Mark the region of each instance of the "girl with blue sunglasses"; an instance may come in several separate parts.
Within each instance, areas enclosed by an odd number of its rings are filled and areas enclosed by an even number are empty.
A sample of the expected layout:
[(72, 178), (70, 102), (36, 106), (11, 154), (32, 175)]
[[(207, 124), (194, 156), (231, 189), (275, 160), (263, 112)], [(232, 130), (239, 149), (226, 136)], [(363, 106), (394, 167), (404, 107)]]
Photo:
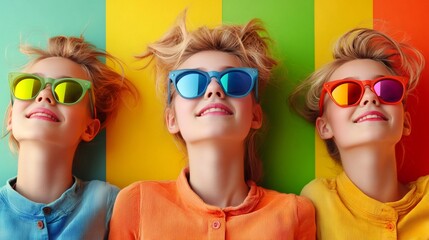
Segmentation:
[(75, 153), (81, 141), (88, 142), (94, 139), (100, 130), (105, 127), (116, 113), (124, 95), (129, 94), (137, 98), (135, 89), (131, 82), (103, 63), (103, 59), (107, 58), (117, 62), (114, 57), (96, 48), (82, 38), (59, 36), (50, 38), (46, 49), (35, 48), (27, 45), (22, 46), (21, 51), (32, 58), (25, 68), (19, 72), (13, 72), (9, 74), (11, 101), (6, 117), (6, 127), (10, 135), (10, 146), (12, 151), (16, 151), (18, 155), (18, 164), (17, 177), (9, 180), (0, 190), (0, 239), (102, 239), (107, 237), (107, 231), (114, 202), (119, 189), (107, 183), (95, 180), (91, 181), (83, 181), (73, 175), (72, 170)]
[(263, 188), (256, 185), (261, 175), (261, 163), (256, 154), (256, 135), (262, 124), (262, 110), (258, 100), (258, 92), (264, 88), (270, 78), (272, 69), (277, 63), (268, 53), (268, 40), (260, 35), (265, 30), (257, 20), (253, 20), (244, 25), (223, 25), (213, 28), (203, 27), (191, 32), (186, 29), (184, 15), (179, 18), (177, 24), (159, 40), (148, 47), (147, 51), (140, 56), (141, 59), (154, 59), (157, 71), (157, 85), (161, 86), (165, 104), (165, 120), (168, 131), (175, 136), (187, 154), (188, 166), (184, 168), (177, 180), (164, 182), (146, 181), (135, 183), (122, 190), (119, 194), (115, 205), (111, 223), (110, 239), (311, 239), (315, 239), (314, 208), (307, 199), (291, 194), (284, 194)]
[(376, 30), (358, 28), (348, 32), (339, 39), (333, 52), (334, 60), (316, 71), (300, 84), (290, 98), (292, 104), (299, 113), (315, 125), (320, 137), (325, 141), (329, 153), (333, 159), (342, 166), (343, 170), (337, 177), (329, 179), (315, 179), (303, 188), (302, 195), (312, 199), (316, 209), (318, 239), (429, 239), (429, 176), (424, 176), (411, 183), (402, 183), (398, 181), (396, 152), (395, 147), (403, 136), (408, 136), (411, 131), (411, 119), (406, 107), (406, 98), (417, 85), (425, 61), (419, 51)]

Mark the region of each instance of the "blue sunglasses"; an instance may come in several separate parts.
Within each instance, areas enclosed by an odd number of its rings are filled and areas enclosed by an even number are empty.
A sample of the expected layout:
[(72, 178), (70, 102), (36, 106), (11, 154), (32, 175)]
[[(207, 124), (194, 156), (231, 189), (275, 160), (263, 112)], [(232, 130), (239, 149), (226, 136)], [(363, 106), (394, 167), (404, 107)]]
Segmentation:
[[(183, 69), (171, 71), (169, 74), (169, 78), (175, 87), (180, 96), (187, 99), (192, 99), (200, 97), (206, 92), (207, 88), (210, 83), (213, 76), (220, 85), (227, 96), (238, 98), (246, 96), (255, 88), (255, 97), (258, 101), (258, 90), (257, 86), (258, 70), (254, 68), (229, 68), (221, 72), (213, 71), (207, 72), (196, 69)], [(168, 105), (171, 101), (170, 88), (170, 84), (168, 84)]]

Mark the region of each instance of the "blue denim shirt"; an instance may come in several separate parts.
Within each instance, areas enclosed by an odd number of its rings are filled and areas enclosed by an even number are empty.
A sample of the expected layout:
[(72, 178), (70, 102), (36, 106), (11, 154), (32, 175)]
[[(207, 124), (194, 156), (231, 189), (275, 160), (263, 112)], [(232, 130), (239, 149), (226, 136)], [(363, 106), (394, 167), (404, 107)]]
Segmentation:
[(36, 203), (27, 199), (21, 195), (12, 188), (16, 181), (16, 177), (15, 179), (8, 180), (7, 184), (0, 189), (0, 239), (92, 239), (103, 239), (107, 237), (108, 227), (114, 202), (119, 189), (116, 187), (104, 182), (95, 180), (87, 182), (82, 181), (76, 178), (73, 186), (63, 193), (60, 198), (49, 204)]

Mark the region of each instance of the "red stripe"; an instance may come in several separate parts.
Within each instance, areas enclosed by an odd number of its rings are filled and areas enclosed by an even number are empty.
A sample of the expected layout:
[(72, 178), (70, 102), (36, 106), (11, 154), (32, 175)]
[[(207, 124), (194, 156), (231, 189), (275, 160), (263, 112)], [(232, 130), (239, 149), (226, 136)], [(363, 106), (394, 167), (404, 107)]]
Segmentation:
[[(427, 60), (429, 55), (429, 1), (424, 0), (402, 1), (380, 0), (374, 0), (374, 28), (392, 34), (393, 37), (399, 40), (404, 40), (404, 36), (407, 42), (421, 51)], [(427, 66), (421, 77), (419, 85), (414, 93), (417, 97), (410, 97), (408, 100), (409, 111), (411, 115), (412, 123), (412, 127), (411, 136), (403, 138), (405, 152), (402, 151), (402, 147), (398, 143), (398, 165), (401, 164), (399, 160), (405, 159), (402, 165), (399, 169), (399, 177), (401, 181), (410, 181), (415, 179), (420, 176), (429, 174), (429, 129), (428, 125), (429, 109), (429, 72)]]

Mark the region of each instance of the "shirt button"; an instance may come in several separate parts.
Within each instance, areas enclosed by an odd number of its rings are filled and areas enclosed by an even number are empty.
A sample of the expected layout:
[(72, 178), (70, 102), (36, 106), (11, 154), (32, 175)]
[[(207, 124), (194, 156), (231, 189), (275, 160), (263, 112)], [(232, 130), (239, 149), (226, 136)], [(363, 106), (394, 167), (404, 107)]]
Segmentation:
[(44, 222), (42, 220), (38, 220), (40, 221), (37, 221), (37, 226), (40, 230), (44, 228)]
[(221, 223), (220, 222), (216, 220), (216, 222), (215, 220), (212, 224), (212, 228), (217, 229), (219, 229), (221, 225)]
[(391, 231), (393, 231), (395, 227), (395, 225), (391, 222), (390, 222), (386, 224), (386, 229), (387, 229)]
[(53, 210), (49, 207), (44, 207), (43, 209), (43, 213), (46, 215), (50, 215), (52, 211)]

